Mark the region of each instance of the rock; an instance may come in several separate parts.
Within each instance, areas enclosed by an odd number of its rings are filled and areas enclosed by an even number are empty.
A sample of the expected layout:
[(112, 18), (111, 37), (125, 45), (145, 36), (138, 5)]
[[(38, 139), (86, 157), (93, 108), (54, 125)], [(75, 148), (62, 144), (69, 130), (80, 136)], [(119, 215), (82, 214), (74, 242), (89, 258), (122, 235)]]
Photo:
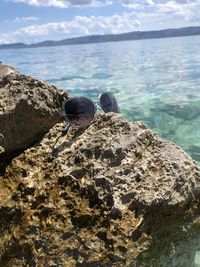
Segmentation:
[(1, 229), (0, 248), (0, 266), (66, 266), (105, 267), (118, 266), (189, 267), (193, 266), (196, 251), (200, 250), (200, 170), (193, 161), (182, 149), (167, 141), (161, 139), (141, 122), (130, 123), (119, 115), (110, 113), (97, 115), (93, 123), (85, 130), (79, 130), (71, 129), (68, 135), (57, 140), (63, 127), (62, 123), (55, 125), (44, 137), (41, 141), (14, 159), (0, 180), (0, 223)]
[(60, 90), (54, 86), (36, 79), (21, 74), (12, 67), (4, 64), (0, 64), (0, 153), (6, 153), (25, 149), (36, 141), (41, 136), (45, 133), (57, 123), (62, 121), (60, 114), (60, 109), (62, 101), (67, 98), (67, 94), (64, 91)]

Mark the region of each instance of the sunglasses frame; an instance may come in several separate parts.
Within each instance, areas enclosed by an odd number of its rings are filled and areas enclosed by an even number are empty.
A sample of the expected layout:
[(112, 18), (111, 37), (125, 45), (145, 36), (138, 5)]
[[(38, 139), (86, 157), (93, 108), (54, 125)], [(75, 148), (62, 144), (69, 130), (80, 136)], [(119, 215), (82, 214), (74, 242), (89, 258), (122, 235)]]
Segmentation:
[[(91, 99), (87, 97), (81, 96), (79, 97), (72, 97), (63, 102), (62, 106), (63, 114), (64, 117), (68, 122), (67, 126), (64, 128), (63, 133), (63, 134), (67, 134), (68, 130), (69, 132), (70, 127), (74, 125), (73, 121), (70, 120), (65, 112), (65, 107), (66, 103), (74, 99), (78, 99), (79, 100), (84, 99), (88, 101), (93, 104), (94, 108), (94, 112), (92, 120), (87, 124), (83, 126), (80, 125), (79, 128), (86, 127), (90, 125), (94, 119), (95, 117), (96, 111), (97, 113), (97, 109), (98, 105), (105, 113), (109, 113), (105, 111), (100, 101), (94, 101)], [(112, 94), (113, 93), (107, 92), (110, 94), (115, 98)], [(103, 93), (102, 94), (101, 93), (99, 97), (100, 99)]]

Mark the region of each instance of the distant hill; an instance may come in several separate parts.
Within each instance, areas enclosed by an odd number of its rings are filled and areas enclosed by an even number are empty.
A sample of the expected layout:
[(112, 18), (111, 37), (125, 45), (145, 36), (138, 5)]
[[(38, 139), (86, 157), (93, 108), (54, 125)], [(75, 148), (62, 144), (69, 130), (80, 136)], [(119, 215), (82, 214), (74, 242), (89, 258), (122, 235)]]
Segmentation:
[(184, 36), (187, 36), (200, 35), (200, 26), (195, 26), (197, 27), (189, 27), (174, 29), (168, 29), (156, 31), (140, 31), (118, 34), (96, 35), (86, 36), (67, 39), (65, 39), (58, 41), (49, 40), (37, 43), (31, 44), (18, 43), (8, 44), (4, 44), (0, 45), (0, 49), (8, 49), (31, 48), (41, 47), (56, 46), (71, 45), (80, 44), (99, 43), (106, 42), (112, 42), (132, 40), (148, 39), (165, 38)]

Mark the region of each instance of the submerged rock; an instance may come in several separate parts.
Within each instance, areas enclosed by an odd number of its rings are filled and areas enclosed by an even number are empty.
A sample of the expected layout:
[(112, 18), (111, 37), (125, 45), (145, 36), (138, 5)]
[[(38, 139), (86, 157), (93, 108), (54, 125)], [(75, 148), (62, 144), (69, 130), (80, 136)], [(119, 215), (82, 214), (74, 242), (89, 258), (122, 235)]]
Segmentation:
[(26, 76), (21, 74), (12, 67), (4, 64), (0, 64), (0, 153), (8, 153), (24, 149), (34, 143), (41, 136), (45, 133), (57, 123), (61, 122), (60, 107), (63, 100), (67, 98), (67, 95), (64, 91), (60, 90), (54, 86), (31, 77)]
[(7, 168), (4, 177), (0, 177), (0, 236), (0, 266), (67, 266), (71, 267), (80, 266), (100, 266), (105, 267), (118, 266), (189, 267), (194, 266), (195, 252), (200, 249), (200, 170), (193, 161), (182, 149), (167, 141), (161, 139), (141, 122), (130, 123), (119, 115), (111, 114), (98, 114), (93, 123), (86, 130), (79, 130), (71, 129), (67, 136), (62, 137), (56, 142), (63, 127), (62, 122), (56, 125), (36, 144), (14, 159)]

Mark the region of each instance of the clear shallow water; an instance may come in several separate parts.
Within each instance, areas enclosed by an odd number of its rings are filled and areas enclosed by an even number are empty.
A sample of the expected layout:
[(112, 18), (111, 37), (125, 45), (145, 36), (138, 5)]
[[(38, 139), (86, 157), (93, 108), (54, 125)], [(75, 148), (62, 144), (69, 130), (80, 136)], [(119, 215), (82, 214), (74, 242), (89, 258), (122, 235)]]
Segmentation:
[(188, 37), (134, 41), (111, 43), (54, 47), (31, 49), (9, 50), (0, 50), (0, 60), (4, 63), (11, 64), (24, 74), (34, 76), (54, 84), (68, 91), (72, 96), (81, 95), (90, 97), (95, 100), (102, 91), (110, 91), (114, 93), (118, 100), (121, 111), (129, 120), (142, 120), (162, 137), (170, 140), (180, 146), (186, 151), (200, 164), (200, 48), (200, 36)]

